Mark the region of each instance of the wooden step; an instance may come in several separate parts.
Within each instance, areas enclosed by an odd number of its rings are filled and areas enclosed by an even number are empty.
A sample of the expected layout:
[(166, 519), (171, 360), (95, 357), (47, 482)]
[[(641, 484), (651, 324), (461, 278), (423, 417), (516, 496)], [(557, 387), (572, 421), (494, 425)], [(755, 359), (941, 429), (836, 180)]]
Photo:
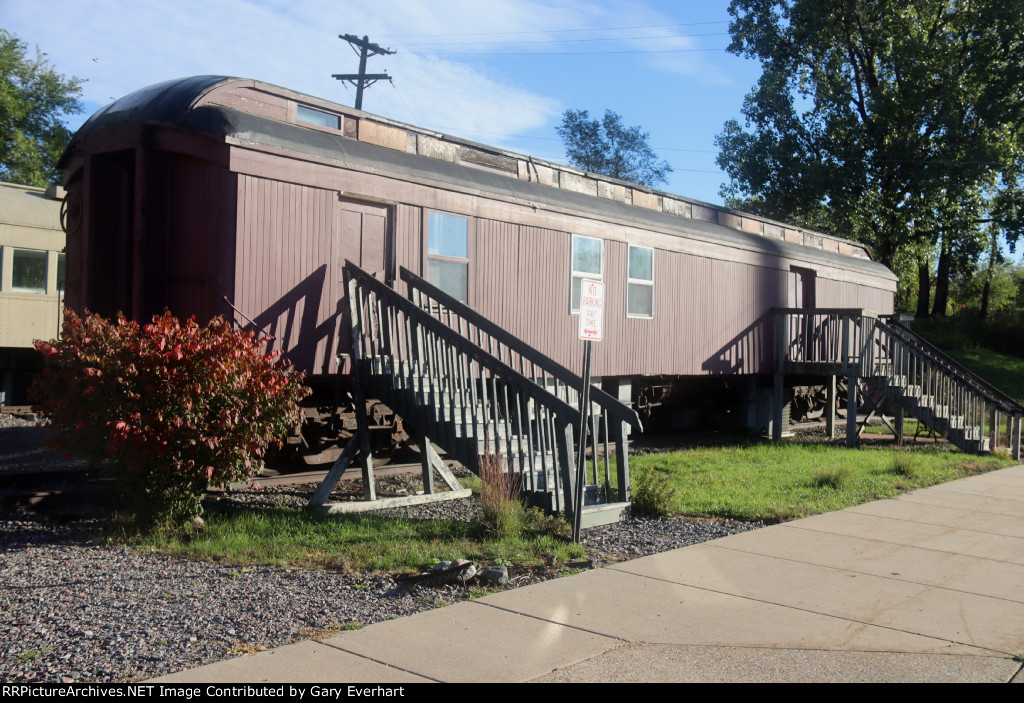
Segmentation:
[(629, 517), (630, 511), (630, 502), (615, 502), (598, 505), (584, 506), (581, 515), (581, 528), (583, 529), (621, 522)]

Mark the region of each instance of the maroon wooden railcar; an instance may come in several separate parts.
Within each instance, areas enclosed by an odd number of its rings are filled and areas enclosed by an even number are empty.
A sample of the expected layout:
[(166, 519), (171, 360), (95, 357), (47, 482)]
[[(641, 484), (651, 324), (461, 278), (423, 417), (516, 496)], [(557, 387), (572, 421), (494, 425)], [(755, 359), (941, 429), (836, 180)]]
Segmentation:
[(601, 278), (606, 286), (606, 333), (594, 356), (594, 374), (636, 386), (650, 376), (744, 378), (749, 402), (772, 373), (771, 309), (775, 307), (863, 308), (891, 314), (897, 278), (855, 243), (421, 129), (257, 81), (201, 75), (144, 88), (101, 109), (79, 130), (61, 161), (69, 196), (79, 204), (75, 235), (68, 238), (67, 304), (109, 315), (122, 311), (139, 320), (169, 307), (176, 314), (207, 318), (218, 313), (271, 330), (291, 360), (316, 378), (338, 373), (335, 353), (346, 348), (341, 266), (347, 258), (391, 283), (403, 266), (445, 289), (526, 342), (571, 368), (579, 359), (573, 291), (581, 277)]

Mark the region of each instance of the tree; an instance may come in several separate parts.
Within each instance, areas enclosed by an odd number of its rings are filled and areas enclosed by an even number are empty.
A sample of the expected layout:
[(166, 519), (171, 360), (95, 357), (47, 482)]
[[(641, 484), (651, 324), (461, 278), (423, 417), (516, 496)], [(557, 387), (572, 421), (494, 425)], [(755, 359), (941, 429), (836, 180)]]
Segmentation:
[(73, 135), (61, 121), (63, 116), (81, 113), (84, 109), (80, 101), (82, 79), (65, 76), (56, 72), (37, 48), (35, 58), (29, 58), (27, 45), (16, 36), (0, 28), (0, 152), (0, 180), (38, 186), (61, 182), (56, 163)]
[(555, 129), (561, 139), (571, 165), (590, 172), (603, 174), (618, 179), (650, 187), (658, 183), (667, 183), (667, 175), (673, 171), (667, 161), (661, 161), (648, 143), (649, 134), (637, 126), (625, 128), (618, 113), (606, 110), (602, 121), (590, 120), (588, 110), (570, 110), (564, 111), (562, 124)]
[[(949, 279), (985, 246), (984, 223), (997, 228), (1012, 245), (1022, 231), (1019, 210), (1024, 149), (1024, 17), (1019, 4), (990, 0), (845, 0), (823, 4), (814, 0), (733, 0), (730, 52), (761, 60), (764, 71), (742, 108), (750, 132), (731, 120), (716, 140), (720, 150), (718, 162), (731, 178), (721, 193), (731, 201), (755, 204), (760, 214), (822, 227), (869, 244), (880, 261), (893, 268), (904, 251), (937, 251), (936, 308), (945, 309)], [(929, 290), (918, 291), (926, 302)]]

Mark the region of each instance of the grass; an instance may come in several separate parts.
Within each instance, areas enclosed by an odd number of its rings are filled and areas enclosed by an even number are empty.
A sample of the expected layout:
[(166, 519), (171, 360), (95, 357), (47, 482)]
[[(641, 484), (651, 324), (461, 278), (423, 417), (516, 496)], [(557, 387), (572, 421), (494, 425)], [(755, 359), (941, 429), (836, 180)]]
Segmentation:
[[(848, 449), (834, 445), (752, 441), (744, 445), (695, 448), (630, 457), (636, 512), (755, 520), (787, 520), (834, 510), (1014, 464), (1005, 454), (978, 457), (932, 447)], [(335, 515), (280, 508), (208, 514), (204, 529), (153, 529), (142, 531), (117, 522), (107, 538), (133, 544), (147, 551), (238, 565), (237, 578), (244, 578), (249, 565), (290, 566), (368, 572), (422, 571), (441, 561), (459, 558), (512, 567), (530, 567), (571, 562), (586, 556), (582, 547), (567, 542), (565, 522), (527, 509), (521, 530), (497, 530), (492, 519), (472, 523), (444, 520), (417, 521), (369, 514)], [(479, 493), (486, 488), (479, 478), (463, 480), (463, 484)], [(616, 474), (612, 460), (612, 484)]]
[(530, 510), (527, 525), (519, 534), (498, 538), (484, 531), (480, 525), (448, 520), (417, 521), (366, 514), (336, 516), (281, 508), (208, 514), (203, 531), (164, 528), (139, 531), (122, 523), (108, 534), (108, 539), (133, 544), (147, 551), (241, 566), (264, 565), (335, 569), (341, 571), (395, 572), (424, 570), (443, 560), (462, 558), (489, 563), (509, 563), (528, 566), (540, 566), (552, 559), (562, 563), (580, 558), (584, 553), (582, 548), (544, 530), (551, 525)]
[(831, 489), (837, 491), (849, 482), (851, 473), (849, 469), (844, 465), (836, 465), (834, 466), (826, 466), (815, 470), (812, 478), (812, 482), (815, 487), (821, 489)]
[(950, 356), (1005, 393), (1020, 402), (1024, 402), (1024, 358), (1002, 354), (986, 349), (979, 348), (975, 349), (954, 349), (946, 351)]
[(895, 459), (892, 449), (870, 448), (850, 449), (824, 445), (792, 443), (764, 443), (747, 446), (703, 448), (636, 457), (631, 460), (635, 473), (656, 468), (669, 479), (674, 495), (671, 512), (693, 516), (732, 518), (744, 520), (787, 520), (831, 511), (985, 471), (1012, 465), (1013, 461), (1001, 456), (979, 457), (929, 448), (918, 448), (909, 453), (913, 459)]
[[(875, 435), (884, 435), (893, 436), (892, 430), (882, 422), (868, 424), (863, 431), (864, 434)], [(905, 417), (903, 430), (905, 438), (913, 438), (918, 429), (918, 421), (911, 417)], [(845, 420), (844, 425), (838, 433), (837, 431), (837, 436), (845, 437)], [(928, 428), (922, 425), (920, 429), (922, 434), (927, 434)], [(895, 427), (895, 420), (892, 421)]]
[(893, 451), (891, 458), (890, 471), (895, 475), (907, 477), (913, 477), (917, 471), (917, 460), (911, 452), (905, 449), (898, 449)]
[(527, 512), (523, 504), (519, 499), (519, 490), (518, 485), (503, 468), (500, 456), (489, 454), (480, 458), (480, 471), (481, 487), (479, 493), (484, 519), (483, 524), (485, 529), (499, 539), (511, 538), (520, 535), (526, 527), (528, 519)]

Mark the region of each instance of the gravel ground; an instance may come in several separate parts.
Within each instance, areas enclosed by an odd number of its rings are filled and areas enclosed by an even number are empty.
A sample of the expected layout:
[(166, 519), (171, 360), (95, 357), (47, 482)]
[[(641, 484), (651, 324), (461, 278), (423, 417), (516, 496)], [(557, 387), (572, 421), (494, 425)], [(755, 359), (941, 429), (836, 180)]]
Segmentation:
[[(390, 619), (463, 600), (469, 594), (460, 587), (435, 588), (399, 585), (387, 575), (282, 568), (226, 566), (139, 553), (125, 548), (88, 544), (91, 520), (59, 522), (29, 510), (0, 510), (0, 609), (7, 614), (0, 624), (0, 680), (7, 682), (126, 681), (153, 677), (343, 629)], [(583, 542), (594, 565), (635, 558), (762, 526), (754, 523), (673, 518), (643, 518), (585, 531)], [(36, 448), (42, 431), (27, 422), (0, 415), (0, 473), (16, 464), (38, 467), (67, 463), (56, 454)], [(473, 519), (475, 498), (381, 511), (421, 519)], [(304, 504), (307, 487), (283, 487), (235, 494), (221, 502)], [(512, 588), (554, 577), (557, 569), (510, 574)]]

